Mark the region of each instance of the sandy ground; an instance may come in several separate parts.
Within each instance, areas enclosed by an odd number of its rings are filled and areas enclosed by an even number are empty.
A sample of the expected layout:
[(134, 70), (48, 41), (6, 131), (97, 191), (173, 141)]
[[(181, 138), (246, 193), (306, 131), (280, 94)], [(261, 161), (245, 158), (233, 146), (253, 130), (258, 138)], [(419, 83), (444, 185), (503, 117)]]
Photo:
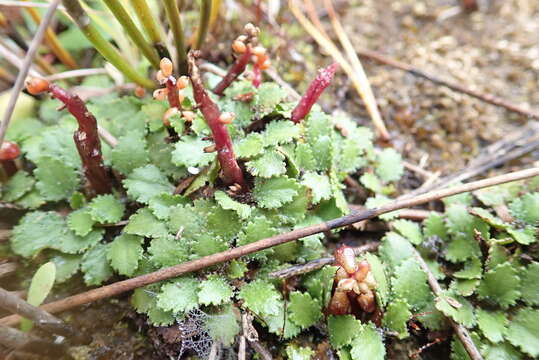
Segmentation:
[[(485, 2), (481, 12), (461, 13), (446, 18), (455, 9), (453, 1), (390, 1), (368, 0), (342, 11), (343, 20), (355, 46), (373, 49), (443, 78), (481, 92), (494, 94), (526, 108), (539, 109), (539, 2), (525, 0)], [(383, 115), (392, 134), (402, 141), (401, 146), (405, 156), (416, 162), (428, 155), (427, 167), (433, 170), (458, 170), (485, 145), (501, 138), (508, 132), (521, 126), (527, 119), (502, 109), (386, 66), (364, 61), (365, 66)], [(358, 113), (357, 106), (353, 100), (343, 104), (351, 113)]]

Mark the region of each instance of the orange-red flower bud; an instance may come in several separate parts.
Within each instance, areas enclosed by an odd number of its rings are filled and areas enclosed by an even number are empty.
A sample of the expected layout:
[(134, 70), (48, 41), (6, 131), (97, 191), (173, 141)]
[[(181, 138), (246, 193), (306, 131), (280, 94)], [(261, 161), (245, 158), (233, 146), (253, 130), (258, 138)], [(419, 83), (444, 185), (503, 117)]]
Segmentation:
[(30, 78), (26, 80), (26, 87), (29, 93), (33, 95), (36, 95), (49, 90), (49, 85), (50, 85), (49, 81), (43, 78), (33, 77)]
[(167, 78), (172, 75), (173, 69), (173, 65), (170, 59), (166, 58), (162, 58), (160, 62), (160, 69), (164, 77)]

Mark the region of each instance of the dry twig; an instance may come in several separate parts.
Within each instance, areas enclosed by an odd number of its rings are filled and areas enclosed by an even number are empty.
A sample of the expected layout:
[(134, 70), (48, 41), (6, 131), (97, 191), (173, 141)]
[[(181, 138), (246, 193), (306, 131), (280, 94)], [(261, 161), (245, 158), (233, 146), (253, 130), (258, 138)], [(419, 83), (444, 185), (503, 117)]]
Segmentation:
[(61, 0), (54, 0), (50, 5), (34, 36), (16, 80), (1, 124), (0, 125), (0, 147), (4, 140), (7, 129), (17, 101), (20, 93), (24, 85), (24, 83), (35, 55), (43, 39), (45, 32), (55, 13), (55, 11)]
[(87, 339), (71, 326), (65, 323), (60, 319), (50, 314), (43, 310), (28, 303), (16, 295), (0, 287), (0, 307), (13, 313), (20, 315), (33, 321), (35, 325), (49, 332), (71, 338), (76, 342), (80, 344), (87, 343)]
[(479, 156), (474, 159), (462, 170), (445, 177), (437, 180), (433, 177), (433, 181), (427, 181), (420, 187), (399, 198), (409, 198), (436, 188), (445, 187), (455, 183), (461, 182), (483, 173), (490, 169), (499, 166), (539, 148), (539, 122), (535, 121), (531, 121), (524, 127), (514, 132), (507, 135), (501, 140), (486, 147)]
[(88, 69), (80, 69), (62, 72), (51, 75), (45, 77), (46, 80), (53, 81), (77, 77), (83, 77), (95, 75), (108, 74), (107, 70), (104, 68), (90, 68)]
[(486, 94), (473, 90), (452, 82), (446, 81), (432, 74), (423, 71), (403, 62), (388, 57), (378, 52), (367, 49), (356, 49), (357, 54), (361, 56), (375, 61), (379, 63), (393, 67), (407, 72), (413, 75), (427, 80), (439, 85), (444, 86), (456, 92), (462, 93), (487, 103), (504, 108), (508, 110), (530, 118), (539, 119), (539, 113), (525, 109), (509, 102), (501, 98), (491, 94)]
[(375, 126), (376, 126), (384, 140), (388, 140), (390, 136), (379, 112), (377, 103), (368, 79), (366, 75), (363, 67), (359, 59), (349, 38), (344, 29), (334, 8), (331, 0), (324, 0), (324, 4), (327, 11), (334, 30), (339, 40), (358, 79), (363, 86), (363, 93), (362, 98)]
[[(317, 270), (327, 265), (332, 264), (336, 261), (334, 256), (329, 256), (313, 260), (303, 264), (294, 265), (290, 267), (269, 273), (269, 277), (283, 279), (285, 279), (303, 274)], [(379, 242), (373, 242), (357, 247), (353, 248), (355, 255), (357, 256), (365, 252), (375, 251), (379, 246)]]
[[(147, 274), (110, 284), (43, 305), (41, 308), (51, 313), (61, 312), (75, 307), (118, 295), (122, 293), (154, 283), (199, 270), (269, 248), (319, 233), (326, 232), (336, 228), (347, 226), (360, 221), (373, 218), (386, 213), (423, 204), (446, 197), (518, 180), (539, 176), (539, 167), (536, 167), (509, 173), (445, 189), (429, 192), (410, 199), (405, 199), (392, 202), (381, 207), (358, 212), (353, 212), (348, 215), (325, 222), (301, 228), (264, 239), (242, 246), (163, 269)], [(13, 325), (20, 321), (20, 317), (11, 315), (0, 319), (0, 324)]]
[(15, 349), (22, 352), (28, 352), (44, 356), (48, 355), (57, 358), (61, 358), (64, 354), (66, 349), (63, 344), (58, 344), (43, 340), (40, 339), (35, 336), (25, 333), (19, 330), (2, 325), (0, 325), (0, 344), (8, 348)]
[[(462, 343), (467, 352), (472, 360), (483, 360), (482, 356), (472, 340), (470, 335), (466, 328), (449, 317), (447, 319)], [(437, 296), (442, 295), (443, 290), (433, 274), (419, 253), (414, 248), (415, 257), (423, 271), (427, 274), (429, 284), (433, 292)]]

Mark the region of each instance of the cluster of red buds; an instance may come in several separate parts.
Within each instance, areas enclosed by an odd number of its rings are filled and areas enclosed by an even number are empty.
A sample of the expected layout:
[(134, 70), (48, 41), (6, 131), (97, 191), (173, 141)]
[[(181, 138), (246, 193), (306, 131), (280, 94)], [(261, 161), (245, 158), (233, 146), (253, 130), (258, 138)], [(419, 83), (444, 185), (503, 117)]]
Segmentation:
[(334, 282), (334, 292), (328, 307), (329, 314), (340, 315), (353, 313), (354, 307), (358, 307), (366, 313), (373, 313), (376, 309), (376, 303), (374, 291), (377, 284), (372, 274), (370, 264), (365, 260), (357, 262), (355, 257), (354, 250), (350, 247), (343, 245), (335, 251), (335, 257), (338, 268), (335, 275)]
[(250, 62), (253, 62), (253, 72), (245, 76), (250, 79), (255, 87), (259, 86), (262, 78), (261, 71), (270, 67), (271, 63), (264, 47), (257, 45), (258, 41), (258, 36), (260, 32), (259, 28), (248, 22), (244, 28), (244, 33), (236, 38), (232, 44), (232, 51), (238, 55), (234, 63), (221, 81), (212, 91), (216, 94), (222, 96), (226, 88), (239, 76), (243, 73)]
[(252, 81), (254, 86), (258, 88), (260, 86), (262, 78), (262, 71), (267, 69), (271, 66), (271, 62), (267, 53), (266, 48), (260, 45), (254, 46), (260, 29), (249, 23), (245, 28), (247, 35), (241, 35), (235, 39), (232, 45), (232, 50), (241, 56), (249, 57), (253, 64), (253, 72), (245, 75)]
[(162, 58), (160, 62), (160, 69), (156, 74), (156, 79), (161, 85), (165, 85), (165, 88), (156, 89), (153, 93), (153, 97), (158, 100), (163, 100), (168, 99), (170, 107), (163, 117), (163, 122), (165, 126), (170, 127), (170, 117), (174, 115), (180, 115), (185, 118), (186, 121), (190, 122), (194, 119), (195, 115), (192, 111), (182, 111), (181, 103), (183, 102), (184, 98), (183, 90), (188, 86), (189, 80), (187, 76), (181, 76), (178, 78), (173, 77), (173, 65), (171, 60), (167, 58)]

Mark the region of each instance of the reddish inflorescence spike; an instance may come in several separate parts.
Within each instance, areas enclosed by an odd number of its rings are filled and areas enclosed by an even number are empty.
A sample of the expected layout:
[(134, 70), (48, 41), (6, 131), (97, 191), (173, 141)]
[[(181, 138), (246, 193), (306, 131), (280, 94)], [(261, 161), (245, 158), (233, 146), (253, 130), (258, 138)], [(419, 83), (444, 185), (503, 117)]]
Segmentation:
[(371, 267), (367, 260), (363, 260), (358, 263), (356, 262), (354, 250), (350, 247), (343, 245), (335, 251), (335, 258), (336, 262), (339, 267), (336, 272), (334, 278), (335, 288), (333, 296), (328, 307), (328, 312), (335, 315), (347, 314), (352, 312), (356, 313), (353, 309), (358, 307), (364, 312), (370, 314), (376, 310), (376, 301), (374, 291), (376, 287), (376, 282), (371, 272)]
[(180, 110), (181, 110), (181, 103), (179, 95), (179, 90), (177, 89), (177, 85), (176, 80), (173, 76), (169, 76), (166, 80), (166, 85), (168, 101), (171, 108), (176, 108)]
[(218, 159), (220, 163), (223, 175), (223, 181), (228, 185), (238, 184), (241, 189), (246, 189), (243, 173), (236, 160), (231, 139), (226, 126), (221, 120), (221, 113), (219, 109), (207, 93), (202, 82), (196, 61), (194, 52), (190, 52), (188, 58), (190, 79), (192, 84), (194, 98), (206, 121), (211, 130), (216, 148)]
[(329, 85), (334, 76), (335, 73), (339, 66), (337, 62), (325, 68), (320, 69), (317, 76), (312, 82), (306, 92), (302, 97), (297, 105), (292, 112), (291, 120), (295, 123), (298, 123), (308, 115), (313, 105), (315, 104), (322, 93)]
[(262, 70), (258, 63), (255, 63), (253, 67), (253, 74), (252, 83), (255, 88), (257, 88), (261, 85), (262, 79)]
[(216, 85), (212, 91), (217, 95), (222, 96), (225, 90), (229, 87), (231, 83), (241, 75), (245, 70), (251, 58), (251, 53), (250, 46), (247, 46), (247, 48), (235, 61), (227, 73), (220, 82)]
[(77, 120), (79, 127), (74, 134), (74, 140), (82, 162), (85, 175), (95, 193), (100, 194), (110, 193), (112, 189), (111, 181), (104, 166), (101, 151), (101, 145), (98, 133), (97, 122), (94, 116), (90, 113), (85, 104), (79, 96), (72, 94), (55, 84), (47, 82), (47, 86), (43, 86), (44, 82), (43, 79), (31, 79), (26, 83), (29, 90), (34, 84), (39, 84), (39, 92), (48, 91), (55, 98), (62, 102), (68, 110)]

